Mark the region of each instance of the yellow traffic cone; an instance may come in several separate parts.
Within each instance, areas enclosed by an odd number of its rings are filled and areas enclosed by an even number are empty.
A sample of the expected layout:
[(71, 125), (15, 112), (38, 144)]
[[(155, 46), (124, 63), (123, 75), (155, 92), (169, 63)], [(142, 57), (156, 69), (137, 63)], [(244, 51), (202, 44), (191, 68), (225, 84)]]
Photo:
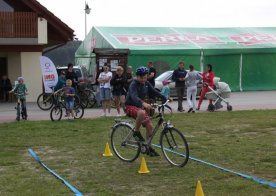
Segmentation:
[(202, 183), (198, 180), (196, 188), (195, 196), (204, 196), (204, 194), (201, 184)]
[(113, 156), (113, 153), (112, 155), (111, 151), (109, 147), (109, 145), (110, 144), (106, 143), (104, 152), (103, 156), (108, 157)]
[(144, 157), (142, 157), (140, 168), (138, 172), (140, 174), (145, 174), (150, 172), (148, 169), (146, 162)]

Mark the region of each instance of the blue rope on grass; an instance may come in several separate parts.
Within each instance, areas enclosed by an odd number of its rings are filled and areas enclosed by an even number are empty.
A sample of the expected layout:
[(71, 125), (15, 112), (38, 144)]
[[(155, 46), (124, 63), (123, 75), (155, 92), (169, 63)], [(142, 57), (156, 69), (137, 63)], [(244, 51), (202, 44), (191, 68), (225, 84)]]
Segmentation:
[[(249, 179), (261, 184), (267, 185), (273, 188), (276, 188), (276, 183), (275, 183), (268, 181), (255, 177), (245, 174), (238, 172), (236, 172), (232, 170), (225, 168), (222, 167), (209, 162), (204, 161), (194, 157), (191, 157), (190, 155), (189, 159), (214, 167), (222, 170), (228, 172), (238, 175), (247, 179)], [(184, 156), (185, 158), (185, 155), (174, 151), (167, 148), (164, 148), (165, 150), (181, 156)], [(160, 145), (152, 144), (154, 146), (161, 148), (161, 146)]]
[(84, 195), (73, 186), (71, 185), (64, 179), (59, 175), (49, 168), (42, 162), (41, 161), (34, 151), (30, 148), (29, 147), (28, 151), (31, 156), (40, 164), (48, 171), (53, 175), (60, 180), (77, 196), (82, 196)]

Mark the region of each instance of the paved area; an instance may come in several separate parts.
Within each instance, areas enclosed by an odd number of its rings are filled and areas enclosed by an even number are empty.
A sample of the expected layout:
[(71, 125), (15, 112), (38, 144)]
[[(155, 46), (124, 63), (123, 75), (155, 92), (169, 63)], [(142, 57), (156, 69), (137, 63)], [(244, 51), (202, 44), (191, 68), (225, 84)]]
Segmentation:
[[(227, 99), (232, 106), (234, 111), (237, 110), (242, 110), (265, 109), (276, 109), (276, 91), (256, 91), (252, 92), (238, 92), (232, 93), (230, 98)], [(15, 121), (16, 113), (15, 108), (14, 110), (15, 103), (0, 103), (0, 123), (7, 122), (11, 122)], [(39, 109), (36, 103), (27, 103), (28, 112), (29, 120), (50, 120), (50, 111), (43, 111)], [(85, 109), (84, 118), (97, 118), (102, 114), (102, 110), (98, 108), (94, 108), (92, 109)], [(202, 109), (198, 112), (205, 112), (208, 104), (208, 100), (205, 100), (202, 105)], [(176, 113), (177, 105), (177, 101), (173, 101), (170, 105)], [(186, 112), (188, 107), (186, 100), (184, 100), (183, 103)], [(117, 113), (115, 109), (112, 108), (111, 115), (116, 116)], [(217, 111), (223, 112), (221, 111), (226, 111), (226, 107), (225, 107)]]

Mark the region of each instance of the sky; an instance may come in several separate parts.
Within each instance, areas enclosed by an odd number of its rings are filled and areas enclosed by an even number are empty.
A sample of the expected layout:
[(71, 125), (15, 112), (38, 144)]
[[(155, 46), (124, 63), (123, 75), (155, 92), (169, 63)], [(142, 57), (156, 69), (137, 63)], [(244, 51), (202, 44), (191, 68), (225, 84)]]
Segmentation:
[(91, 13), (86, 15), (87, 21), (87, 33), (94, 26), (106, 26), (155, 27), (276, 27), (276, 0), (85, 0), (37, 0), (49, 10), (75, 31), (76, 38), (82, 41), (85, 37), (85, 3), (86, 1), (91, 9)]

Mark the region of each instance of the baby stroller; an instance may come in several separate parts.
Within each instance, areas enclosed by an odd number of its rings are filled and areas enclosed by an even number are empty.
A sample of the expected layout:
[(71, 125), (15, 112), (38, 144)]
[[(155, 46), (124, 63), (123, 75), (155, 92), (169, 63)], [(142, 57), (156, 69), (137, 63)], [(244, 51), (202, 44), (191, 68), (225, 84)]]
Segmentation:
[(216, 110), (220, 109), (224, 106), (220, 103), (224, 102), (227, 106), (227, 111), (232, 111), (232, 107), (226, 99), (225, 101), (225, 99), (230, 97), (231, 91), (229, 85), (224, 82), (216, 82), (216, 89), (214, 89), (209, 86), (208, 87), (210, 91), (211, 92), (206, 93), (206, 98), (209, 100), (213, 100), (214, 102), (213, 104), (209, 104), (207, 110), (211, 112), (215, 111)]

